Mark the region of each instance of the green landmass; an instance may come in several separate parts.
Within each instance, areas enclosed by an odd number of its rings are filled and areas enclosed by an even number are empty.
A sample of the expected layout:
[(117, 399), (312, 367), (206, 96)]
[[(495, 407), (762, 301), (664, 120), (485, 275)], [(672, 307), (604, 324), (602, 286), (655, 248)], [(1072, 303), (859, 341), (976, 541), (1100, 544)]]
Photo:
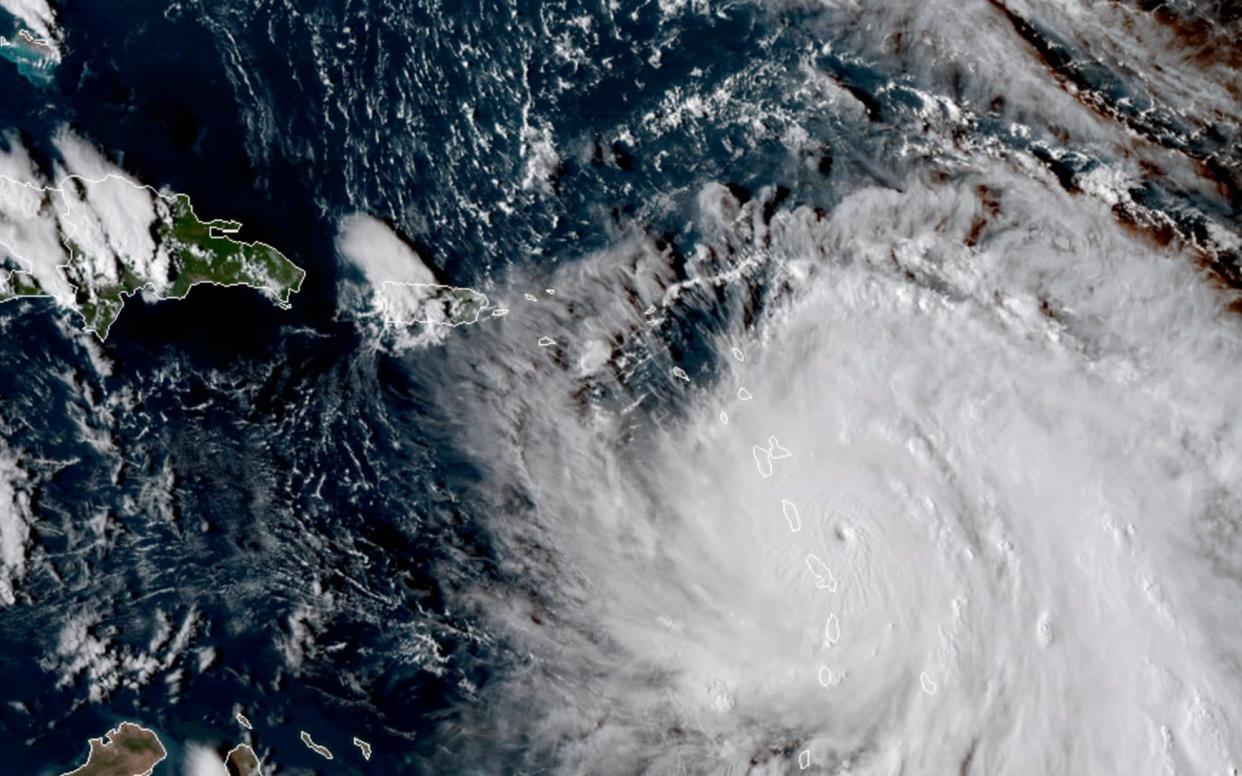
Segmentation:
[[(183, 299), (195, 285), (248, 286), (267, 294), (281, 307), (288, 307), (290, 296), (300, 288), (306, 273), (273, 247), (261, 242), (246, 242), (230, 237), (240, 231), (240, 222), (221, 219), (205, 222), (195, 216), (189, 196), (182, 194), (164, 195), (115, 176), (92, 184), (96, 186), (132, 186), (149, 191), (156, 217), (150, 224), (135, 221), (131, 227), (149, 231), (159, 252), (167, 256), (167, 268), (159, 266), (160, 277), (145, 277), (146, 270), (122, 258), (112, 258), (115, 267), (100, 268), (100, 257), (90, 255), (65, 233), (64, 223), (58, 221), (61, 239), (69, 258), (59, 269), (74, 289), (73, 307), (81, 315), (85, 328), (103, 339), (123, 309), (126, 298), (145, 291), (160, 299)], [(16, 298), (48, 295), (30, 273), (0, 263), (0, 303)], [(77, 180), (64, 184), (77, 186), (79, 197), (86, 194)]]
[(468, 324), (477, 322), (482, 311), (489, 306), (489, 301), (486, 296), (472, 289), (454, 287), (443, 294), (447, 323), (454, 325)]
[(180, 194), (174, 196), (170, 205), (171, 217), (160, 224), (160, 238), (177, 265), (168, 297), (181, 298), (194, 284), (213, 283), (224, 285), (249, 285), (272, 291), (282, 305), (287, 305), (290, 295), (300, 287), (305, 273), (274, 248), (263, 243), (237, 241), (225, 235), (237, 232), (241, 227), (240, 223), (228, 220), (200, 221), (194, 213), (188, 195)]
[(32, 297), (47, 296), (45, 292), (31, 273), (18, 270), (6, 270), (0, 269), (0, 302), (20, 297)]
[[(241, 224), (230, 220), (200, 221), (195, 214), (188, 195), (178, 194), (169, 198), (161, 196), (156, 200), (158, 217), (152, 228), (159, 245), (166, 250), (171, 261), (167, 286), (159, 291), (159, 299), (183, 299), (195, 285), (248, 286), (270, 293), (282, 307), (287, 306), (291, 295), (300, 288), (306, 273), (273, 247), (260, 242), (241, 242), (225, 235), (239, 231)], [(75, 275), (75, 269), (90, 265), (83, 254), (70, 245), (73, 256), (83, 259), (71, 262), (65, 270), (67, 278), (77, 289), (76, 303), (87, 328), (103, 339), (122, 310), (125, 298), (149, 286), (151, 280), (137, 276), (129, 267), (117, 266), (118, 283), (99, 284)]]
[(78, 246), (66, 238), (65, 242), (71, 257), (70, 262), (62, 267), (62, 272), (75, 290), (74, 302), (78, 312), (83, 317), (86, 330), (95, 332), (102, 340), (122, 310), (125, 296), (133, 295), (145, 285), (147, 281), (139, 277), (126, 266), (117, 261), (116, 272), (121, 279), (121, 283), (111, 283), (99, 278), (93, 278), (85, 273), (91, 261)]

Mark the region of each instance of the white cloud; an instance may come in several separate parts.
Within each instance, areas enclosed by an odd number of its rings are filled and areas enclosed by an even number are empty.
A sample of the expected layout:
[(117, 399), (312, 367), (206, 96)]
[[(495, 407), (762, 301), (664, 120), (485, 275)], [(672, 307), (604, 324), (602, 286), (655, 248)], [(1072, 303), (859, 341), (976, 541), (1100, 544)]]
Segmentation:
[(57, 687), (67, 687), (83, 676), (88, 684), (88, 696), (92, 702), (102, 702), (120, 688), (140, 689), (161, 675), (171, 699), (179, 693), (182, 670), (177, 667), (187, 652), (197, 628), (199, 616), (196, 610), (190, 608), (174, 633), (165, 612), (157, 609), (148, 648), (144, 650), (117, 643), (114, 639), (115, 630), (107, 626), (102, 615), (96, 612), (83, 612), (69, 617), (61, 624), (56, 650), (40, 661), (44, 669), (57, 675)]
[[(115, 282), (119, 264), (128, 267), (139, 277), (150, 280), (157, 290), (167, 284), (167, 267), (155, 268), (156, 244), (151, 235), (151, 225), (156, 219), (156, 196), (153, 190), (134, 181), (120, 168), (112, 164), (93, 146), (66, 129), (62, 129), (54, 139), (55, 147), (63, 158), (60, 189), (64, 207), (60, 219), (67, 237), (79, 245), (92, 263), (93, 275)], [(71, 175), (73, 180), (62, 180)]]
[(186, 776), (227, 776), (227, 770), (224, 762), (212, 747), (202, 744), (191, 743), (186, 745), (182, 773)]
[(63, 303), (71, 303), (73, 295), (72, 289), (65, 281), (58, 268), (69, 260), (57, 228), (56, 213), (62, 206), (57, 197), (45, 189), (47, 185), (15, 133), (8, 133), (2, 138), (9, 151), (0, 151), (0, 253), (6, 253), (22, 270), (29, 271), (43, 288)]
[(27, 557), (31, 528), (34, 520), (28, 491), (29, 475), (21, 465), (18, 455), (6, 446), (0, 443), (0, 606), (11, 605), (15, 602), (15, 584), (23, 578), (26, 572)]
[(423, 262), (414, 249), (401, 239), (391, 228), (375, 217), (364, 214), (355, 214), (342, 219), (338, 228), (337, 247), (340, 254), (358, 268), (373, 287), (378, 288), (385, 282), (434, 284), (436, 280), (434, 274)]
[[(85, 304), (88, 327), (102, 338), (122, 300), (116, 293), (119, 284), (155, 299), (165, 298), (172, 279), (173, 260), (160, 234), (169, 226), (173, 213), (169, 195), (135, 181), (88, 142), (63, 127), (52, 140), (61, 160), (54, 165), (56, 185), (48, 185), (14, 134), (6, 135), (8, 150), (0, 153), (0, 258), (8, 268), (31, 273), (41, 287), (65, 307), (78, 310), (78, 295), (104, 303), (98, 306)], [(255, 270), (254, 277), (241, 276), (229, 282), (253, 287), (274, 298), (283, 307), (280, 296), (298, 288), (283, 289), (284, 282)], [(25, 278), (20, 274), (7, 272), (0, 279), (7, 300)]]
[(0, 6), (25, 23), (36, 36), (48, 40), (53, 41), (59, 38), (59, 31), (56, 26), (55, 15), (47, 0), (0, 0)]
[[(825, 217), (808, 209), (777, 213), (769, 227), (752, 217), (761, 197), (739, 208), (714, 187), (703, 199), (720, 263), (678, 285), (642, 239), (565, 266), (546, 282), (575, 306), (532, 305), (477, 344), (461, 384), (485, 383), (455, 396), (457, 440), (483, 463), (482, 485), (502, 511), (491, 524), (504, 568), (526, 583), (521, 589), (479, 588), (473, 598), (530, 659), (529, 671), (489, 690), (498, 726), (539, 708), (527, 731), (570, 770), (608, 759), (618, 769), (671, 769), (692, 760), (707, 770), (746, 770), (757, 756), (779, 771), (784, 745), (808, 747), (817, 763), (841, 752), (858, 752), (860, 768), (895, 763), (921, 773), (956, 772), (968, 750), (1000, 772), (1139, 772), (1168, 757), (1160, 725), (1178, 742), (1179, 760), (1226, 773), (1242, 750), (1242, 681), (1232, 667), (1242, 656), (1234, 576), (1242, 572), (1237, 515), (1242, 509), (1242, 332), (1223, 312), (1229, 299), (1204, 281), (1188, 256), (1175, 259), (1119, 228), (1107, 202), (1064, 193), (1057, 183), (1005, 160), (975, 160), (979, 170), (958, 180), (856, 191)], [(715, 284), (744, 284), (757, 266), (766, 267), (767, 317), (751, 331), (736, 313), (715, 334), (723, 372), (709, 384), (684, 387), (690, 407), (684, 417), (646, 419), (627, 402), (586, 405), (579, 363), (601, 341), (628, 343), (611, 361), (616, 374), (648, 363), (666, 375), (668, 353), (644, 334), (643, 314)], [(766, 479), (756, 472), (750, 450), (776, 436), (789, 453)], [(819, 585), (804, 562), (812, 552), (837, 584)], [(537, 335), (555, 336), (565, 359), (540, 356)], [(598, 367), (588, 377), (624, 397), (630, 392)], [(781, 505), (796, 504), (801, 530), (792, 532)], [(981, 216), (989, 222), (969, 246), (967, 238)], [(834, 640), (825, 646), (824, 624), (832, 618)]]
[[(340, 220), (336, 245), (339, 254), (362, 272), (367, 284), (363, 292), (373, 313), (389, 325), (400, 327), (423, 323), (424, 327), (404, 344), (417, 345), (438, 341), (445, 336), (435, 328), (477, 322), (483, 310), (491, 305), (488, 298), (481, 292), (437, 283), (434, 274), (413, 249), (382, 221), (365, 214), (355, 214)], [(354, 291), (347, 286), (341, 294), (347, 301)]]

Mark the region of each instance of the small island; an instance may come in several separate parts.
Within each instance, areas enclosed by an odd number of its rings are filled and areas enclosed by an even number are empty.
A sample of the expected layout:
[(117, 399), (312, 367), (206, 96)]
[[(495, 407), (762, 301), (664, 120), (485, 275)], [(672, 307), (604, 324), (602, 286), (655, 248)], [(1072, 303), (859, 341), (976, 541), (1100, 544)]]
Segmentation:
[(243, 744), (237, 746), (228, 753), (225, 762), (226, 769), (229, 776), (262, 776), (259, 759), (248, 745)]
[(129, 722), (123, 722), (115, 729), (108, 732), (105, 737), (90, 740), (88, 760), (84, 765), (62, 776), (145, 776), (151, 773), (155, 766), (165, 758), (167, 753), (154, 732)]
[(55, 71), (62, 58), (59, 41), (60, 33), (50, 7), (20, 0), (16, 3), (0, 3), (0, 58), (9, 61), (21, 75), (37, 86), (46, 87), (54, 84)]
[(326, 747), (316, 743), (308, 732), (304, 731), (300, 731), (300, 739), (307, 747), (322, 757), (329, 760), (333, 760), (333, 755), (330, 750)]

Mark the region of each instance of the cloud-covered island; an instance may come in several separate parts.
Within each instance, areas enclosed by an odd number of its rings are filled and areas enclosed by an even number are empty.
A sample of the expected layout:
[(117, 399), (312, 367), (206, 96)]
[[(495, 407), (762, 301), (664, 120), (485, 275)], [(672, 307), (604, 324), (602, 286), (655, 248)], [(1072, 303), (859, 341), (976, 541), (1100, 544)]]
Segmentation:
[(0, 148), (0, 302), (44, 296), (77, 313), (85, 329), (104, 339), (129, 297), (139, 293), (152, 300), (181, 299), (196, 285), (249, 286), (263, 293), (283, 308), (305, 279), (305, 272), (269, 244), (232, 239), (242, 225), (230, 220), (201, 221), (195, 213), (187, 195), (158, 190), (133, 180), (105, 158), (92, 146), (66, 130), (54, 139), (60, 158), (53, 171), (58, 184), (50, 186), (16, 136), (6, 135)]

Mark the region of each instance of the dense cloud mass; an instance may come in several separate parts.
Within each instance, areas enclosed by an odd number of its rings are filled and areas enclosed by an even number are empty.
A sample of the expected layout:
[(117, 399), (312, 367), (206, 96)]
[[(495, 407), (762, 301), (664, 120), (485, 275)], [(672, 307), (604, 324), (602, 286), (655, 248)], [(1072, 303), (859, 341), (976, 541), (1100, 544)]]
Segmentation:
[[(1123, 6), (1055, 6), (1040, 15), (1066, 37), (1055, 48), (1120, 62), (1141, 95), (1120, 100), (1073, 85), (1038, 48), (1024, 9), (920, 2), (906, 7), (841, 5), (818, 22), (863, 38), (862, 50), (907, 64), (948, 94), (910, 93), (922, 127), (894, 151), (900, 176), (847, 193), (831, 211), (776, 207), (771, 189), (739, 196), (717, 183), (699, 191), (695, 228), (702, 236), (680, 278), (668, 252), (640, 237), (572, 264), (546, 280), (557, 296), (472, 344), (486, 353), (476, 402), (454, 419), (472, 432), (513, 589), (479, 591), (477, 603), (528, 655), (512, 678), (491, 688), (482, 723), (504, 741), (531, 740), (531, 762), (556, 761), (558, 772), (901, 773), (1235, 773), (1242, 744), (1238, 547), (1242, 330), (1222, 283), (1237, 256), (1236, 207), (1160, 210), (1140, 198), (1155, 187), (1225, 196), (1238, 179), (1232, 139), (1239, 113), (1235, 62), (1193, 57), (1175, 33)], [(754, 292), (770, 299), (757, 323), (725, 301), (726, 320), (706, 336), (720, 367), (700, 381), (675, 372), (666, 386), (684, 410), (645, 412), (662, 391), (610, 401), (636, 369), (672, 370), (677, 362), (644, 338), (678, 309)], [(1000, 134), (979, 133), (978, 102), (999, 96)], [(808, 84), (837, 104), (856, 100), (809, 73)], [(470, 754), (500, 764), (510, 755), (485, 738)], [(1077, 170), (1061, 168), (1069, 145), (1091, 150)], [(553, 348), (530, 357), (529, 341), (560, 331)], [(645, 341), (639, 365), (628, 352)]]
[[(1053, 178), (990, 162), (950, 185), (908, 180), (903, 192), (870, 188), (853, 194), (827, 219), (796, 209), (748, 236), (797, 288), (752, 335), (722, 331), (716, 347), (740, 352), (708, 386), (686, 386), (686, 416), (649, 426), (582, 403), (572, 351), (559, 370), (508, 357), (503, 343), (488, 357), (496, 372), (479, 399), (491, 408), (477, 439), (499, 510), (517, 489), (529, 507), (497, 521), (517, 576), (537, 579), (535, 602), (517, 594), (484, 603), (534, 654), (522, 678), (503, 690), (496, 725), (507, 725), (520, 708), (538, 708), (530, 730), (575, 772), (608, 760), (621, 772), (769, 768), (780, 773), (804, 749), (822, 770), (951, 772), (1021, 773), (1142, 771), (1156, 761), (1176, 772), (1231, 772), (1238, 747), (1236, 585), (1242, 562), (1236, 547), (1240, 330), (1199, 270), (1119, 228), (1107, 205), (1061, 192)], [(594, 256), (556, 283), (558, 295), (581, 299), (598, 277), (620, 272), (613, 257)], [(580, 354), (619, 320), (601, 308), (573, 325)], [(743, 228), (752, 212), (731, 202)]]

